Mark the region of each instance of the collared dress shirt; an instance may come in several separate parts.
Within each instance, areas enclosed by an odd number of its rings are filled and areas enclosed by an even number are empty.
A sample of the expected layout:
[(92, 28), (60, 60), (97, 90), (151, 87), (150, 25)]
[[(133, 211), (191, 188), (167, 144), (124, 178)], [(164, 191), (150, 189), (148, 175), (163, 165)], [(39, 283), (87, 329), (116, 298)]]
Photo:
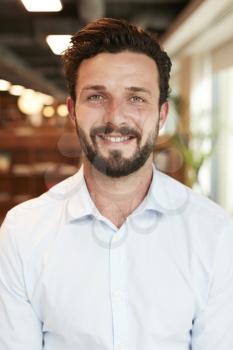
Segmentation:
[(194, 193), (183, 185), (154, 169), (152, 181), (147, 195), (141, 204), (125, 221), (119, 229), (109, 220), (100, 214), (89, 195), (81, 168), (78, 173), (57, 185), (41, 196), (17, 206), (8, 213), (0, 232), (0, 350), (204, 350), (233, 350), (233, 230), (231, 220), (223, 210), (209, 200)]

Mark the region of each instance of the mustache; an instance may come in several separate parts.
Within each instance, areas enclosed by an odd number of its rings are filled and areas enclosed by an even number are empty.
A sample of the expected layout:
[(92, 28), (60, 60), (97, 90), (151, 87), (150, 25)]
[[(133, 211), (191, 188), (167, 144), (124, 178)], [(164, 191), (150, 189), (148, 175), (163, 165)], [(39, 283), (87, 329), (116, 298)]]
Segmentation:
[(109, 123), (104, 125), (91, 129), (90, 136), (93, 141), (98, 135), (104, 135), (102, 134), (108, 135), (114, 132), (114, 133), (119, 134), (122, 136), (128, 136), (134, 137), (140, 141), (141, 139), (141, 135), (138, 130), (136, 130), (127, 126), (123, 126), (119, 127), (115, 126), (112, 124)]

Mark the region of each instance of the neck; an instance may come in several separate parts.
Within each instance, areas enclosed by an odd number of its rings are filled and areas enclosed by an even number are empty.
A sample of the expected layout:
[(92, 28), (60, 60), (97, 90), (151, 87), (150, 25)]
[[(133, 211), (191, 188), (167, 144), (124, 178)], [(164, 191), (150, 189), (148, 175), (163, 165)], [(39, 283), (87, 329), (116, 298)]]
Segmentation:
[(112, 178), (101, 173), (97, 170), (85, 159), (84, 162), (84, 175), (88, 190), (92, 199), (100, 213), (111, 221), (119, 228), (130, 214), (140, 205), (147, 193), (152, 179), (152, 157), (150, 157), (144, 165), (137, 171), (127, 176), (119, 178)]

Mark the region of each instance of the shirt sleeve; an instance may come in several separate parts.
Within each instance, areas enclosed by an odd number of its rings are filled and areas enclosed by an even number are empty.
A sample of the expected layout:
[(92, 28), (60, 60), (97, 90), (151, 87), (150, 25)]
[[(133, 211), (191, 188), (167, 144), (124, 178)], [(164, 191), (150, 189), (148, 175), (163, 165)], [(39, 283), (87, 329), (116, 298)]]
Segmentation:
[(16, 234), (17, 226), (9, 225), (9, 221), (7, 217), (0, 230), (0, 349), (9, 350), (41, 350), (43, 341), (42, 332), (42, 326), (40, 321), (34, 311), (28, 299), (24, 281), (23, 267), (21, 258), (18, 254), (16, 240), (15, 241)]
[(215, 260), (207, 304), (198, 317), (194, 321), (192, 333), (192, 350), (228, 350), (233, 349), (233, 227), (231, 223), (225, 227), (222, 235), (220, 235), (218, 246), (216, 252)]

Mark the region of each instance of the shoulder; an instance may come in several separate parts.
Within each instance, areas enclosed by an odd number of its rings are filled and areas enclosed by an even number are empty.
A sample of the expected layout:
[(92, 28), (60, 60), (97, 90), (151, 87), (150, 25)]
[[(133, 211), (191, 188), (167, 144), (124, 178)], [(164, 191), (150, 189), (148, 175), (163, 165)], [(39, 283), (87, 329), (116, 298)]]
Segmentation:
[(183, 261), (184, 265), (188, 260), (194, 272), (199, 276), (203, 273), (214, 274), (214, 270), (217, 266), (221, 266), (222, 271), (230, 267), (233, 272), (233, 256), (232, 252), (233, 242), (233, 225), (232, 218), (225, 210), (208, 198), (196, 193), (191, 189), (168, 176), (159, 172), (157, 175), (160, 188), (159, 192), (163, 193), (165, 197), (169, 198), (165, 202), (168, 206), (168, 210), (164, 212), (164, 221), (172, 239), (172, 251), (177, 253), (177, 261), (185, 257)]
[(18, 205), (11, 209), (7, 214), (1, 228), (1, 233), (6, 231), (13, 235), (15, 239), (19, 239), (23, 241), (24, 239), (33, 239), (33, 237), (39, 234), (40, 235), (50, 228), (51, 233), (53, 227), (63, 220), (67, 201), (72, 195), (76, 194), (81, 183), (82, 176), (79, 172), (74, 175), (57, 184), (48, 191), (36, 198), (29, 200)]
[(173, 225), (174, 230), (176, 226), (176, 235), (179, 236), (179, 234), (186, 237), (200, 246), (214, 247), (224, 236), (226, 240), (233, 241), (233, 226), (232, 219), (226, 211), (210, 199), (202, 195), (196, 193), (191, 189), (172, 178), (158, 171), (155, 172), (157, 181), (154, 181), (154, 198), (158, 193), (158, 197), (167, 222)]
[(160, 188), (163, 187), (163, 190), (169, 198), (169, 202), (175, 204), (175, 203), (180, 204), (185, 202), (185, 206), (182, 211), (187, 214), (192, 214), (192, 216), (197, 216), (201, 218), (203, 217), (220, 220), (226, 220), (230, 222), (232, 221), (228, 213), (219, 205), (207, 197), (195, 192), (190, 188), (181, 183), (173, 178), (159, 171), (156, 171), (156, 175), (159, 183)]

